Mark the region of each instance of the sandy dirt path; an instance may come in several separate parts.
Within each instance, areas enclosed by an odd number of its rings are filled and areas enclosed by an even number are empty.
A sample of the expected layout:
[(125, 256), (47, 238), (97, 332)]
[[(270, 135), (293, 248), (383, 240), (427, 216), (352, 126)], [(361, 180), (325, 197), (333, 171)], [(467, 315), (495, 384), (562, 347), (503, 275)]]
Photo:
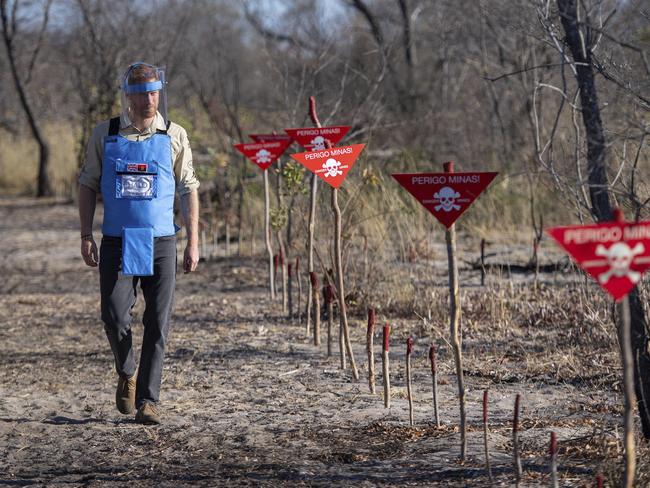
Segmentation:
[[(564, 486), (590, 486), (601, 459), (589, 455), (588, 445), (605, 440), (618, 424), (620, 398), (614, 385), (604, 389), (580, 373), (564, 376), (559, 367), (549, 373), (535, 372), (534, 364), (516, 354), (546, 356), (545, 341), (557, 341), (568, 355), (579, 346), (566, 330), (518, 329), (490, 339), (489, 324), (474, 329), (468, 318), (466, 337), (469, 436), (468, 461), (459, 464), (458, 412), (451, 357), (443, 342), (441, 353), (441, 429), (434, 428), (427, 354), (430, 337), (412, 317), (399, 319), (391, 354), (394, 390), (391, 410), (384, 409), (381, 395), (370, 396), (365, 380), (355, 384), (349, 371), (338, 370), (338, 357), (326, 358), (325, 345), (318, 349), (305, 339), (303, 328), (281, 316), (279, 304), (269, 305), (264, 288), (265, 266), (262, 258), (222, 258), (200, 263), (199, 273), (179, 276), (161, 396), (164, 425), (147, 428), (118, 413), (113, 404), (116, 375), (99, 316), (98, 272), (83, 265), (78, 253), (77, 217), (75, 207), (26, 199), (0, 200), (0, 459), (0, 486), (128, 486), (397, 486), (489, 486), (483, 463), (480, 398), (484, 387), (490, 385), (492, 464), (498, 487), (513, 483), (509, 421), (516, 392), (524, 397), (522, 436), (525, 474), (521, 487), (548, 484), (546, 445), (551, 428), (557, 432), (562, 445), (561, 472)], [(403, 341), (410, 333), (417, 339), (414, 356), (415, 428), (408, 427)], [(352, 319), (356, 358), (362, 373), (365, 369), (363, 316)], [(141, 297), (134, 312), (135, 338), (141, 336)], [(596, 377), (616, 366), (615, 354), (605, 366), (594, 360)]]

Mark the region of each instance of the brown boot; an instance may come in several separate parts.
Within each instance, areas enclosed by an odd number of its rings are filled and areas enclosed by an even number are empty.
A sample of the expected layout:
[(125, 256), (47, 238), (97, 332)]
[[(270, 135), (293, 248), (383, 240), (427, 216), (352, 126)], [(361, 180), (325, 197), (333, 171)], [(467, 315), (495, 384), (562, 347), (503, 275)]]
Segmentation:
[(160, 415), (157, 408), (154, 403), (146, 402), (139, 407), (135, 417), (136, 422), (148, 425), (161, 424), (161, 420)]
[(119, 411), (123, 414), (132, 414), (135, 410), (136, 382), (136, 375), (131, 376), (133, 377), (127, 378), (119, 377), (116, 392), (116, 405)]

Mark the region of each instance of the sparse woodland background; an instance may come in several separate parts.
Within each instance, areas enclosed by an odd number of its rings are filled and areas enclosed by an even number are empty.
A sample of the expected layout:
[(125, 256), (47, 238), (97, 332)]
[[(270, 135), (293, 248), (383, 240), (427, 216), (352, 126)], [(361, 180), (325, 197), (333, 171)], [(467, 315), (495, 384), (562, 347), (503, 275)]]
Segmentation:
[[(557, 2), (537, 0), (326, 0), (298, 0), (269, 2), (224, 0), (191, 1), (2, 0), (4, 46), (0, 59), (0, 190), (10, 194), (53, 194), (74, 199), (77, 173), (83, 161), (84, 148), (94, 124), (119, 113), (118, 78), (129, 63), (138, 59), (168, 67), (170, 118), (188, 129), (195, 157), (195, 166), (202, 183), (203, 218), (222, 240), (227, 235), (240, 251), (261, 226), (261, 173), (233, 151), (231, 144), (247, 140), (247, 134), (308, 125), (307, 96), (315, 95), (322, 124), (352, 124), (347, 141), (369, 143), (347, 182), (342, 197), (348, 240), (404, 254), (423, 252), (418, 247), (434, 227), (432, 219), (391, 180), (390, 172), (439, 170), (443, 161), (454, 160), (460, 170), (495, 170), (501, 172), (499, 180), (460, 224), (478, 234), (494, 230), (519, 229), (530, 240), (542, 225), (592, 220), (587, 185), (587, 149), (573, 59), (565, 43)], [(648, 109), (650, 105), (650, 4), (642, 0), (578, 0), (578, 23), (595, 72), (599, 106), (605, 132), (607, 177), (616, 203), (626, 209), (627, 217), (648, 218)], [(288, 237), (290, 254), (301, 253), (306, 212), (308, 179), (302, 170), (284, 161), (280, 179), (281, 193), (275, 213), (276, 226), (292, 226)], [(10, 54), (34, 124), (29, 121), (10, 67)], [(39, 172), (43, 148), (47, 149), (46, 172)], [(321, 224), (329, 215), (328, 205), (322, 205)]]
[[(440, 342), (445, 326), (448, 294), (437, 273), (445, 263), (443, 228), (389, 176), (393, 172), (441, 171), (443, 161), (455, 161), (457, 170), (500, 171), (499, 177), (459, 221), (461, 262), (465, 266), (478, 256), (478, 239), (483, 238), (501, 261), (485, 287), (473, 286), (479, 278), (464, 267), (464, 330), (470, 375), (504, 387), (510, 384), (549, 385), (574, 384), (611, 397), (621, 388), (613, 305), (595, 283), (573, 273), (541, 232), (550, 225), (604, 220), (614, 205), (622, 208), (627, 219), (650, 220), (650, 0), (149, 0), (0, 0), (0, 199), (37, 195), (73, 203), (87, 141), (96, 122), (120, 114), (118, 80), (130, 62), (141, 61), (167, 66), (169, 118), (187, 128), (201, 185), (201, 241), (216, 244), (217, 255), (263, 255), (263, 174), (233, 149), (232, 144), (248, 141), (247, 135), (312, 125), (307, 113), (308, 96), (315, 96), (322, 125), (352, 125), (344, 142), (368, 144), (341, 189), (346, 300), (357, 323), (365, 318), (366, 307), (373, 306), (383, 318), (401, 320), (399, 342), (415, 331), (407, 321), (419, 320), (416, 335), (426, 342)], [(271, 168), (273, 245), (282, 237), (291, 263), (302, 258), (302, 287), (307, 288), (305, 249), (310, 176), (286, 156)], [(650, 391), (648, 277), (630, 296), (638, 409), (643, 436), (650, 439), (650, 412), (644, 399)], [(208, 326), (224, 264), (216, 259), (196, 275), (185, 292), (197, 300), (177, 314), (185, 323), (187, 337), (217, 340)], [(4, 290), (42, 290), (45, 284), (57, 290), (86, 286), (73, 268), (51, 280), (42, 280), (46, 260), (23, 260), (18, 253)], [(324, 281), (326, 270), (333, 267), (332, 224), (329, 189), (320, 184), (316, 230), (316, 269)], [(575, 460), (595, 470), (595, 459), (612, 461), (608, 473), (620, 472), (618, 409), (598, 435), (609, 440), (592, 460), (588, 438), (570, 440), (588, 447)], [(542, 239), (541, 259), (556, 269), (541, 280), (512, 280), (509, 264), (538, 264), (531, 244)], [(260, 276), (260, 261), (250, 260), (242, 277), (232, 273), (230, 292)], [(41, 321), (59, 330), (58, 301), (35, 307), (28, 307), (48, 316)], [(648, 483), (647, 446), (639, 454), (639, 483)], [(244, 303), (256, 322), (260, 315), (258, 295), (249, 295)], [(41, 248), (43, 216), (35, 206), (33, 227)], [(267, 325), (294, 334), (269, 314)], [(594, 95), (586, 101), (577, 80)], [(184, 463), (165, 462), (174, 469)]]

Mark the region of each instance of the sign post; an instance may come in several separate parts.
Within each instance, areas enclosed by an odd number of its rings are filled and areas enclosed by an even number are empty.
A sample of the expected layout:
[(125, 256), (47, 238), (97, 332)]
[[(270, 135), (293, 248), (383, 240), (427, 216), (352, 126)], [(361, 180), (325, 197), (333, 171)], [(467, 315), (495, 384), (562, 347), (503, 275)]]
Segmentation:
[[(353, 376), (356, 381), (360, 378), (351, 346), (345, 300), (344, 279), (343, 274), (341, 240), (341, 212), (338, 203), (338, 190), (363, 148), (365, 144), (358, 144), (350, 146), (334, 147), (329, 142), (324, 150), (320, 150), (296, 154), (290, 156), (315, 174), (314, 178), (319, 178), (325, 181), (332, 187), (331, 196), (331, 204), (335, 219), (334, 251), (337, 285), (337, 290), (339, 306), (339, 317), (344, 337), (347, 354), (350, 360)], [(316, 112), (314, 99), (310, 96), (310, 115), (315, 125), (320, 126)]]
[(237, 144), (233, 146), (263, 171), (264, 183), (265, 213), (265, 241), (268, 254), (269, 284), (270, 298), (275, 301), (274, 269), (273, 262), (273, 252), (271, 243), (270, 224), (270, 216), (269, 212), (270, 204), (268, 174), (267, 170), (275, 160), (277, 160), (287, 148), (292, 141), (280, 141), (246, 144)]
[(624, 416), (625, 442), (625, 463), (624, 484), (626, 488), (633, 487), (636, 463), (635, 454), (633, 406), (635, 397), (634, 386), (633, 353), (631, 342), (631, 325), (628, 295), (640, 280), (650, 266), (650, 222), (625, 222), (622, 212), (615, 208), (614, 221), (590, 225), (558, 227), (546, 230), (579, 266), (595, 279), (602, 288), (613, 297), (618, 304), (619, 330), (624, 376), (625, 411)]
[[(282, 273), (282, 296), (283, 312), (291, 316), (289, 304), (290, 300), (291, 277), (289, 276), (288, 267), (289, 258), (282, 234), (282, 230), (281, 226), (277, 226), (276, 231), (276, 239), (279, 247), (280, 265)], [(250, 134), (249, 137), (256, 142), (286, 142), (290, 145), (294, 140), (287, 134)], [(278, 158), (277, 193), (277, 197), (278, 213), (283, 207), (283, 203), (281, 183), (282, 179), (282, 171), (281, 160)], [(287, 222), (291, 218), (287, 213)]]
[[(351, 127), (347, 126), (322, 127), (316, 115), (315, 106), (315, 100), (313, 96), (309, 98), (309, 114), (315, 127), (311, 128), (284, 129), (286, 133), (307, 151), (319, 151), (336, 145), (344, 136)], [(310, 207), (308, 229), (308, 241), (307, 245), (308, 259), (308, 273), (314, 272), (314, 260), (313, 255), (317, 191), (318, 177), (313, 173), (311, 182)], [(311, 313), (312, 311), (313, 293), (310, 287), (307, 292), (306, 315), (306, 336), (309, 337), (312, 317)]]
[(461, 349), (459, 284), (456, 251), (455, 221), (464, 212), (490, 183), (498, 173), (455, 173), (452, 162), (443, 163), (444, 173), (395, 174), (391, 175), (446, 227), (446, 240), (448, 260), (450, 307), (450, 343), (454, 353), (460, 410), (461, 460), (465, 460), (467, 443), (466, 439), (467, 423), (465, 404), (465, 392)]

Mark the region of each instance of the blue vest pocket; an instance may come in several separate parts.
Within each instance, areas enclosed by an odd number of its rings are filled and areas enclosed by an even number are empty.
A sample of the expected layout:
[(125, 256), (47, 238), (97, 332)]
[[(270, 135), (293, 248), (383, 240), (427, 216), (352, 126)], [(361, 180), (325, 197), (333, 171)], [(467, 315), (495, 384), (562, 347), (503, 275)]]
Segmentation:
[(122, 232), (122, 271), (123, 275), (143, 276), (149, 276), (153, 275), (154, 248), (154, 235), (153, 228), (124, 228)]
[(155, 161), (143, 162), (126, 161), (118, 158), (115, 163), (116, 165), (116, 198), (121, 199), (151, 199), (157, 197), (158, 169), (158, 165)]

